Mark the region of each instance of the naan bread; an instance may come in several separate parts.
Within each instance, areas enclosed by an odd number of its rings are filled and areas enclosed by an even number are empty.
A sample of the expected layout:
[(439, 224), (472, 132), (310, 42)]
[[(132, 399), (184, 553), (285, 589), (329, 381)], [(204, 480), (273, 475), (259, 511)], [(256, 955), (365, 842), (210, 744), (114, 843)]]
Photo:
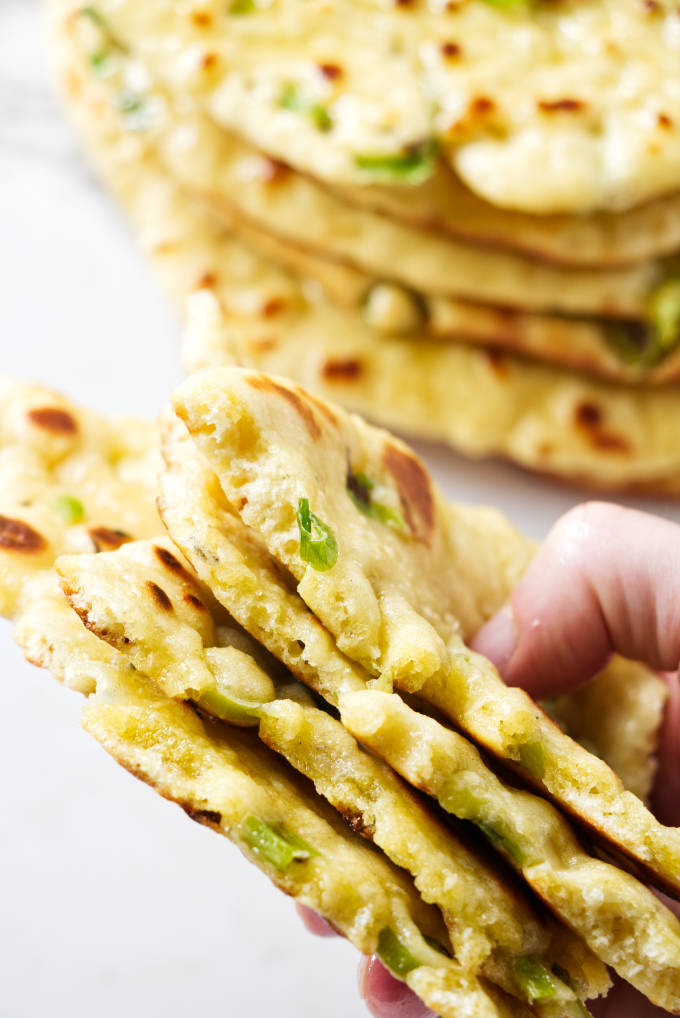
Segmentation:
[[(517, 982), (518, 958), (530, 956), (549, 973), (554, 963), (574, 973), (573, 980), (589, 989), (588, 970), (604, 979), (579, 940), (540, 922), (527, 900), (453, 834), (438, 824), (385, 765), (361, 752), (341, 723), (311, 705), (304, 707), (292, 698), (287, 684), (252, 711), (264, 741), (315, 782), (318, 791), (337, 808), (353, 828), (383, 849), (392, 861), (412, 873), (423, 899), (442, 908), (457, 961), (468, 969), (479, 971), (511, 993), (523, 997), (522, 985)], [(68, 599), (88, 628), (116, 648), (136, 669), (144, 671), (169, 696), (196, 701), (204, 711), (212, 706), (205, 694), (216, 686), (222, 695), (243, 698), (243, 687), (253, 689), (253, 681), (243, 681), (242, 670), (259, 671), (253, 646), (242, 642), (239, 650), (212, 623), (201, 588), (163, 542), (132, 543), (110, 555), (63, 557), (55, 564)], [(573, 993), (557, 981), (553, 1002), (574, 1000)], [(299, 723), (290, 725), (287, 738), (280, 728), (297, 717)], [(293, 632), (279, 633), (279, 639), (294, 640)], [(302, 724), (298, 709), (304, 712), (306, 727)], [(249, 702), (258, 704), (257, 694)]]
[(117, 38), (137, 52), (174, 94), (183, 94), (222, 125), (243, 132), (258, 146), (321, 178), (343, 183), (413, 183), (433, 173), (435, 145), (469, 187), (494, 204), (536, 213), (577, 212), (628, 207), (677, 189), (680, 133), (674, 117), (678, 84), (678, 12), (665, 1), (651, 8), (634, 0), (565, 0), (558, 8), (522, 6), (505, 9), (477, 0), (469, 0), (452, 10), (419, 2), (394, 7), (375, 0), (352, 3), (279, 0), (271, 4), (228, 7), (219, 0), (195, 0), (180, 7), (171, 0), (146, 5), (130, 0), (100, 0), (97, 8)]
[[(65, 679), (70, 669), (81, 673), (75, 685), (83, 689), (94, 675), (98, 684), (84, 708), (84, 726), (121, 765), (178, 805), (193, 819), (229, 837), (246, 857), (266, 873), (275, 885), (327, 918), (339, 932), (367, 954), (377, 951), (381, 933), (388, 928), (413, 960), (424, 962), (404, 976), (413, 990), (442, 1015), (493, 1018), (511, 1018), (515, 1013), (502, 994), (492, 994), (425, 942), (424, 935), (446, 945), (446, 931), (438, 911), (422, 902), (410, 881), (348, 830), (339, 817), (249, 731), (202, 722), (188, 705), (165, 698), (140, 672), (132, 670), (120, 655), (84, 629), (61, 594), (60, 608), (42, 620), (45, 654), (34, 662), (54, 670), (57, 678)], [(257, 840), (258, 822), (263, 820), (293, 852), (275, 853)], [(88, 653), (75, 655), (79, 632), (87, 641)]]
[[(335, 704), (341, 691), (360, 691), (366, 683), (366, 672), (339, 652), (328, 633), (297, 595), (293, 579), (279, 568), (257, 535), (243, 524), (226, 499), (215, 476), (177, 418), (169, 413), (163, 421), (163, 451), (166, 467), (161, 476), (160, 513), (172, 538), (194, 567), (203, 582), (239, 623), (297, 676), (330, 703)], [(550, 703), (550, 710), (563, 728), (603, 758), (642, 800), (649, 794), (656, 768), (657, 736), (667, 695), (664, 681), (642, 665), (614, 658), (605, 671), (581, 689)], [(489, 619), (510, 594), (533, 555), (534, 547), (500, 513), (493, 509), (458, 505), (450, 507), (451, 526), (461, 529), (465, 536), (459, 543), (462, 569), (478, 593), (477, 605), (481, 621)]]
[(477, 629), (476, 592), (467, 585), (459, 563), (464, 540), (461, 529), (451, 526), (441, 498), (421, 461), (404, 444), (286, 381), (235, 367), (194, 375), (174, 395), (172, 404), (217, 476), (223, 491), (246, 525), (257, 531), (270, 553), (295, 577), (299, 594), (335, 638), (338, 648), (377, 678), (427, 700), (493, 754), (513, 766), (553, 798), (600, 839), (630, 859), (661, 887), (680, 892), (680, 830), (660, 825), (637, 798), (626, 791), (610, 768), (563, 734), (521, 690), (506, 687), (488, 661), (466, 649), (463, 640)]
[[(540, 798), (503, 787), (466, 740), (421, 717), (392, 695), (386, 699), (393, 711), (404, 710), (398, 738), (382, 742), (374, 737), (374, 694), (360, 691), (371, 685), (370, 677), (338, 651), (323, 624), (307, 611), (287, 576), (268, 555), (260, 533), (238, 521), (216, 478), (178, 423), (168, 418), (165, 428), (164, 453), (167, 464), (159, 506), (170, 534), (195, 567), (202, 580), (243, 627), (329, 703), (339, 705), (343, 723), (419, 788), (431, 790), (433, 786), (424, 764), (416, 773), (412, 761), (428, 762), (448, 788), (453, 774), (460, 775), (462, 801), (476, 806), (476, 813), (459, 809), (461, 817), (474, 820), (519, 867), (533, 888), (571, 927), (583, 932), (592, 948), (625, 977), (666, 1005), (675, 1008), (680, 990), (680, 931), (674, 917), (636, 880), (584, 854), (564, 817)], [(474, 513), (463, 514), (455, 507), (440, 507), (456, 541), (456, 579), (475, 589), (480, 614), (492, 613), (499, 603), (498, 575), (513, 583), (523, 558), (516, 533), (500, 520), (486, 517), (477, 533), (473, 528)], [(307, 724), (310, 714), (276, 704), (266, 708), (260, 725), (266, 739), (327, 792), (345, 776), (356, 790), (355, 769), (348, 764), (349, 749), (339, 734), (321, 735), (319, 723)], [(622, 682), (635, 681), (634, 667), (623, 663), (600, 679), (608, 695)], [(312, 400), (302, 418), (309, 424), (316, 409), (327, 422), (332, 409)], [(496, 543), (506, 550), (505, 568), (496, 568), (488, 561)], [(629, 916), (638, 915), (649, 936), (646, 942), (636, 935)], [(654, 726), (658, 727), (663, 696), (656, 679)], [(250, 502), (244, 486), (236, 504), (243, 514)], [(451, 739), (458, 752), (443, 756), (439, 746)], [(112, 597), (103, 590), (99, 599), (103, 613)], [(342, 801), (350, 803), (352, 793), (344, 783)], [(299, 475), (297, 465), (287, 472), (292, 484)], [(300, 408), (289, 390), (286, 401)], [(407, 634), (418, 645), (420, 636), (412, 631)], [(403, 618), (395, 617), (395, 627), (404, 626)], [(103, 628), (111, 628), (104, 614)]]
[(657, 1005), (676, 1014), (680, 1009), (680, 923), (647, 888), (621, 869), (588, 856), (559, 813), (540, 797), (505, 786), (484, 766), (476, 750), (459, 735), (426, 716), (412, 712), (397, 695), (371, 690), (349, 694), (340, 704), (343, 724), (411, 783), (436, 798), (446, 811), (475, 823), (524, 876), (529, 884), (554, 912), (582, 934), (592, 950)]
[(621, 212), (602, 212), (589, 215), (534, 215), (499, 208), (483, 200), (469, 189), (448, 169), (440, 165), (427, 182), (406, 189), (399, 187), (347, 187), (334, 189), (350, 204), (370, 209), (420, 228), (437, 230), (456, 239), (521, 252), (529, 256), (560, 264), (597, 267), (632, 264), (677, 252), (680, 248), (680, 196), (677, 192)]
[[(215, 822), (214, 764), (208, 760), (210, 778), (202, 782), (186, 765), (195, 742), (197, 719), (189, 713), (179, 714), (145, 683), (140, 668), (133, 672), (122, 656), (83, 627), (69, 608), (49, 567), (36, 571), (28, 562), (17, 576), (20, 588), (14, 592), (24, 606), (15, 633), (30, 660), (51, 669), (69, 687), (97, 695), (88, 713), (94, 733), (120, 761), (210, 824)], [(157, 538), (154, 542), (123, 543), (116, 555), (79, 555), (76, 560), (85, 576), (116, 578), (107, 568), (110, 561), (125, 563), (124, 575), (116, 587), (106, 586), (106, 596), (100, 606), (106, 613), (107, 638), (129, 653), (139, 653), (146, 615), (138, 610), (145, 603), (155, 611), (151, 632), (155, 640), (155, 653), (135, 660), (156, 673), (169, 675), (168, 690), (178, 695), (205, 683), (206, 671), (192, 669), (205, 642), (216, 644), (205, 657), (211, 666), (210, 681), (216, 673), (255, 696), (252, 675), (265, 666), (280, 680), (271, 659), (227, 618), (206, 588), (197, 583), (166, 541)], [(498, 578), (478, 599), (479, 611), (487, 618), (523, 570), (532, 550), (497, 512), (489, 510), (452, 510), (460, 525), (466, 524), (470, 541), (486, 534)], [(449, 973), (443, 984), (441, 973), (430, 974), (416, 969), (410, 981), (430, 1004), (445, 1014), (455, 998), (458, 1015), (472, 998), (479, 1014), (518, 1016), (518, 1004), (510, 1006), (503, 997), (472, 986)], [(37, 446), (45, 458), (63, 466), (64, 450), (55, 447), (51, 436), (44, 436), (25, 426), (26, 400), (21, 384), (6, 389), (6, 416), (0, 416), (1, 450), (12, 449), (20, 460), (21, 450)], [(246, 539), (233, 549), (232, 563), (244, 547), (247, 553), (236, 598), (247, 602), (247, 590), (242, 581), (259, 553), (262, 572), (254, 578), (261, 591), (267, 583), (275, 599), (253, 599), (252, 611), (263, 613), (276, 604), (276, 583), (286, 582), (252, 534), (250, 548)], [(563, 958), (570, 957), (590, 993), (605, 985), (591, 959), (574, 953), (574, 938), (558, 940)], [(317, 645), (317, 660), (336, 657), (336, 664), (324, 666), (327, 677), (334, 671), (338, 682), (346, 666), (357, 690), (365, 688), (361, 671), (334, 651), (331, 642)], [(292, 590), (287, 600), (279, 595), (278, 619), (286, 619), (286, 609), (295, 602), (300, 607), (288, 612), (288, 619), (307, 617), (306, 635), (312, 648), (315, 630), (329, 638)], [(175, 444), (166, 434), (166, 457), (170, 448), (179, 449), (180, 461), (191, 444), (176, 421), (169, 426), (169, 433), (182, 436)], [(82, 422), (88, 415), (50, 392), (50, 406)], [(114, 503), (121, 491), (115, 482), (110, 491), (99, 473), (100, 498)], [(356, 757), (346, 734), (333, 722), (337, 745)], [(27, 491), (21, 475), (8, 482), (6, 494)], [(142, 446), (146, 428), (140, 421), (127, 424)], [(114, 430), (114, 423), (92, 416), (102, 435)], [(116, 608), (127, 613), (128, 634), (116, 624)], [(144, 586), (130, 599), (135, 574), (143, 574)], [(208, 495), (197, 483), (194, 496), (201, 508)], [(536, 1011), (547, 1018), (554, 1016), (547, 1002)], [(94, 618), (83, 610), (84, 621), (94, 629), (98, 628)], [(529, 937), (531, 922), (524, 916), (522, 934)], [(134, 477), (138, 466), (128, 461), (125, 472)], [(246, 532), (233, 514), (234, 534)], [(31, 396), (45, 396), (47, 392), (30, 386)], [(62, 559), (62, 571), (67, 575), (70, 558)], [(364, 795), (373, 763), (364, 774)], [(307, 660), (310, 675), (316, 664), (313, 656)], [(427, 885), (434, 897), (433, 876), (431, 871)], [(163, 501), (167, 501), (172, 486), (165, 485)], [(274, 729), (270, 727), (268, 739), (275, 741)], [(200, 473), (187, 478), (193, 482), (200, 479)], [(75, 547), (66, 539), (60, 547)], [(147, 470), (147, 484), (154, 482)], [(168, 510), (167, 520), (177, 517)], [(510, 925), (503, 936), (512, 935)], [(400, 848), (392, 842), (392, 853)], [(168, 602), (174, 606), (169, 617)], [(203, 509), (194, 518), (201, 520)], [(286, 705), (291, 694), (286, 690)]]
[[(187, 190), (206, 197), (218, 210), (225, 206), (287, 243), (353, 265), (379, 280), (394, 280), (429, 296), (443, 296), (534, 311), (647, 318), (650, 293), (670, 271), (662, 261), (647, 261), (628, 268), (604, 270), (557, 267), (508, 253), (458, 242), (437, 233), (422, 231), (348, 204), (308, 177), (276, 164), (237, 136), (220, 130), (210, 119), (193, 112), (177, 114), (172, 96), (150, 85), (139, 93), (139, 101), (160, 111), (149, 127), (153, 145), (172, 176)], [(133, 58), (114, 75), (103, 81), (115, 105), (129, 76), (143, 71)], [(101, 38), (92, 47), (101, 46)]]
[[(410, 882), (385, 860), (368, 851), (294, 774), (245, 732), (208, 730), (189, 708), (166, 699), (116, 652), (86, 629), (68, 605), (51, 565), (59, 552), (79, 552), (80, 561), (105, 561), (96, 552), (121, 546), (134, 549), (133, 536), (159, 533), (161, 526), (154, 505), (158, 459), (155, 428), (149, 421), (106, 418), (77, 407), (61, 396), (38, 386), (3, 379), (0, 388), (0, 472), (2, 479), (0, 554), (2, 613), (15, 617), (15, 637), (32, 663), (49, 669), (64, 684), (89, 696), (84, 725), (119, 762), (197, 819), (225, 833), (284, 890), (323, 914), (362, 951), (375, 952), (381, 932), (387, 928), (422, 966), (406, 975), (410, 986), (442, 1014), (509, 1018), (516, 1013), (501, 994), (489, 993), (451, 962), (443, 972), (441, 958), (422, 938), (421, 931), (446, 945), (447, 934), (438, 911), (424, 905)], [(293, 872), (280, 873), (245, 841), (243, 823), (258, 810), (314, 846), (319, 859), (290, 863)], [(206, 636), (215, 632), (211, 611), (220, 612), (207, 591), (199, 590), (163, 540), (156, 541), (155, 576), (168, 586), (168, 573), (180, 589), (185, 616)], [(248, 637), (220, 627), (219, 661), (246, 684), (257, 665), (239, 648)], [(159, 583), (147, 595), (162, 597)]]
[(645, 802), (651, 789), (656, 768), (657, 739), (667, 698), (666, 686), (659, 676), (638, 663), (620, 659), (614, 661), (598, 678), (566, 696), (561, 696), (543, 705), (552, 718), (574, 739), (607, 762), (626, 787)]
[[(373, 329), (416, 339), (430, 336), (485, 344), (617, 379), (668, 381), (680, 372), (680, 353), (662, 349), (652, 322), (572, 319), (556, 314), (524, 314), (520, 309), (602, 315), (627, 315), (642, 320), (649, 317), (658, 285), (667, 286), (676, 269), (659, 261), (616, 272), (567, 271), (528, 260), (448, 241), (442, 236), (399, 225), (380, 215), (354, 209), (306, 177), (263, 156), (238, 137), (223, 131), (194, 111), (180, 114), (168, 93), (149, 83), (135, 92), (138, 118), (149, 111), (141, 123), (118, 110), (129, 80), (146, 80), (147, 71), (134, 57), (118, 52), (107, 57), (107, 74), (87, 89), (106, 98), (127, 130), (143, 128), (151, 148), (169, 173), (194, 197), (201, 197), (223, 225), (262, 253), (300, 276), (318, 280), (332, 299), (359, 312)], [(71, 27), (74, 49), (86, 66), (107, 46), (107, 34), (80, 15)]]
[(194, 289), (211, 288), (220, 299), (222, 310), (205, 295), (195, 303), (185, 346), (185, 363), (189, 369), (238, 361), (294, 377), (312, 389), (379, 418), (382, 422), (420, 436), (445, 440), (469, 455), (502, 454), (530, 468), (607, 488), (633, 488), (673, 494), (680, 490), (680, 429), (676, 425), (679, 404), (675, 387), (655, 391), (606, 386), (573, 375), (455, 345), (389, 340), (370, 329), (356, 316), (331, 307), (322, 298), (220, 230), (161, 173), (143, 134), (124, 132), (109, 105), (88, 92), (91, 71), (73, 63), (70, 49), (61, 48), (61, 77), (73, 117), (95, 163), (128, 212), (167, 289), (181, 309)]
[(152, 536), (162, 529), (153, 500), (160, 463), (157, 428), (150, 420), (108, 417), (78, 407), (64, 397), (41, 386), (4, 377), (0, 379), (0, 615), (14, 616), (22, 608), (22, 592), (30, 576), (41, 576), (60, 553), (108, 550), (134, 538)]
[[(125, 687), (118, 681), (110, 692), (111, 704), (105, 693), (86, 708), (84, 726), (118, 762), (201, 822), (225, 835), (283, 891), (320, 913), (364, 953), (374, 953), (388, 929), (417, 965), (404, 975), (406, 983), (431, 1007), (443, 1016), (473, 1018), (510, 1018), (516, 1012), (500, 997), (495, 1000), (478, 983), (427, 943), (422, 935), (441, 941), (446, 935), (439, 915), (420, 901), (410, 881), (348, 830), (341, 819), (250, 733), (240, 729), (202, 723), (188, 706), (160, 697), (149, 683), (134, 674)], [(299, 861), (293, 859), (283, 872), (264, 857), (251, 838), (252, 823), (262, 818), (289, 841), (295, 840)]]
[(373, 277), (349, 265), (291, 245), (263, 232), (220, 204), (219, 222), (255, 251), (293, 273), (305, 283), (315, 282), (321, 285), (324, 296), (340, 306), (354, 312), (357, 319), (388, 339), (400, 338), (425, 344), (434, 339), (444, 342), (460, 342), (489, 348), (491, 357), (505, 351), (540, 361), (617, 381), (647, 384), (674, 381), (680, 372), (680, 349), (672, 346), (662, 355), (655, 328), (651, 323), (577, 318), (523, 312), (440, 297), (430, 297), (396, 284)]

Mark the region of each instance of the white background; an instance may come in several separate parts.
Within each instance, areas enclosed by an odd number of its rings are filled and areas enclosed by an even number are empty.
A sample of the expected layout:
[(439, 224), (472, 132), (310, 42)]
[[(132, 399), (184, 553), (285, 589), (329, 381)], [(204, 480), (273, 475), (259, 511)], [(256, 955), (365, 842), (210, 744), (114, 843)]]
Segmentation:
[[(120, 770), (79, 727), (80, 699), (25, 663), (11, 640), (10, 625), (0, 621), (2, 708), (0, 712), (0, 1018), (177, 1018), (202, 1013), (290, 1018), (353, 1018), (366, 1014), (355, 985), (355, 952), (341, 940), (315, 940), (303, 931), (290, 903), (225, 840), (187, 820), (181, 812)], [(178, 327), (119, 215), (90, 174), (51, 94), (37, 0), (0, 0), (0, 371), (45, 383), (99, 409), (155, 415), (179, 378)], [(497, 504), (526, 532), (541, 537), (560, 514), (587, 494), (550, 485), (497, 463), (466, 463), (441, 448), (419, 447), (448, 494), (456, 499)], [(680, 521), (678, 506), (648, 502), (639, 504)]]

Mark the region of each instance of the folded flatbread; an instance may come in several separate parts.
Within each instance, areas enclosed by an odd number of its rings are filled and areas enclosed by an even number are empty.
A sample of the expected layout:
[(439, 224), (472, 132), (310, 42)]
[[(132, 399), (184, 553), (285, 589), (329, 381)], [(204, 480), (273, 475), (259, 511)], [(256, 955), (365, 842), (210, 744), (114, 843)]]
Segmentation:
[[(332, 803), (353, 829), (379, 846), (393, 862), (412, 873), (423, 899), (442, 908), (456, 960), (468, 970), (482, 972), (489, 980), (528, 1003), (534, 1003), (519, 976), (525, 965), (540, 966), (549, 977), (555, 965), (569, 973), (568, 981), (590, 997), (593, 977), (601, 989), (604, 975), (578, 939), (537, 916), (528, 899), (452, 831), (444, 828), (400, 782), (389, 767), (364, 753), (338, 720), (314, 706), (302, 687), (280, 676), (262, 652), (242, 635), (234, 641), (231, 628), (217, 625), (220, 613), (207, 613), (201, 587), (165, 544), (138, 541), (110, 555), (61, 557), (56, 564), (67, 597), (88, 628), (119, 650), (124, 658), (155, 681), (168, 697), (193, 700), (202, 710), (242, 724), (259, 724), (262, 739), (314, 782), (319, 793)], [(557, 1006), (579, 1013), (573, 991), (556, 979), (553, 994), (547, 996), (548, 1014)], [(279, 640), (294, 639), (294, 632), (279, 632)], [(266, 676), (279, 680), (275, 689)]]
[[(225, 504), (224, 495), (179, 422), (169, 417), (165, 426), (166, 473), (161, 502), (166, 522), (185, 544), (188, 513), (212, 590), (193, 577), (167, 540), (134, 541), (133, 518), (153, 533), (159, 525), (151, 507), (140, 504), (153, 487), (154, 430), (137, 422), (121, 423), (90, 415), (47, 390), (6, 381), (0, 417), (0, 464), (12, 467), (37, 456), (29, 478), (7, 472), (4, 489), (17, 533), (41, 504), (51, 505), (56, 483), (70, 477), (69, 510), (37, 569), (24, 548), (0, 547), (4, 594), (10, 591), (17, 621), (15, 634), (31, 661), (49, 668), (66, 684), (91, 695), (85, 724), (117, 759), (201, 821), (225, 831), (281, 885), (326, 915), (362, 949), (378, 951), (441, 1014), (520, 1015), (524, 1006), (504, 995), (525, 996), (533, 1013), (549, 1018), (583, 1014), (564, 977), (586, 998), (606, 988), (603, 972), (574, 937), (550, 923), (547, 932), (517, 889), (431, 817), (384, 765), (362, 753), (340, 723), (318, 709), (266, 651), (268, 646), (313, 688), (333, 698), (333, 687), (366, 696), (366, 673), (342, 654), (296, 593), (294, 583)], [(415, 877), (420, 895), (444, 908), (447, 934), (419, 903), (404, 918), (402, 883), (392, 894), (388, 868), (371, 877), (389, 885), (375, 906), (390, 923), (359, 934), (341, 907), (345, 888), (319, 861), (312, 880), (298, 878), (310, 844), (338, 845), (337, 820), (329, 833), (318, 819), (330, 816), (313, 795), (311, 818), (295, 796), (280, 801), (276, 820), (263, 828), (252, 811), (242, 817), (243, 802), (270, 804), (257, 780), (271, 785), (273, 773), (283, 775), (276, 787), (297, 790), (300, 780), (256, 745), (254, 735), (201, 722), (189, 706), (170, 701), (195, 696), (201, 710), (214, 715), (216, 701), (203, 698), (216, 677), (242, 705), (260, 704), (260, 737), (316, 783), (320, 793)], [(488, 576), (469, 604), (478, 622), (493, 613), (528, 561), (532, 549), (497, 512), (449, 508), (470, 550), (466, 563), (479, 582), (485, 566)], [(87, 462), (91, 462), (100, 504), (108, 506), (107, 530), (119, 538), (116, 554), (95, 554), (110, 545), (95, 545), (83, 513), (91, 487)], [(67, 605), (49, 564), (60, 550), (80, 552), (59, 561), (64, 581), (88, 628)], [(343, 866), (362, 887), (371, 886), (353, 845), (342, 849)], [(445, 960), (419, 939), (419, 929), (445, 947), (451, 935), (459, 965)], [(481, 967), (487, 983), (479, 983), (459, 967), (461, 959)], [(101, 461), (114, 462), (132, 487), (102, 473)], [(334, 895), (320, 894), (316, 881), (320, 871), (333, 883)], [(328, 745), (327, 768), (312, 750), (315, 744)], [(484, 561), (473, 549), (485, 533), (489, 541)], [(246, 635), (234, 619), (246, 621), (260, 642)], [(63, 422), (57, 441), (46, 420)], [(411, 824), (412, 838), (403, 840), (398, 831)], [(85, 603), (92, 582), (98, 600)], [(444, 880), (441, 874), (457, 872), (459, 881)], [(114, 526), (124, 517), (131, 531)], [(121, 651), (94, 637), (96, 631)], [(286, 880), (276, 868), (284, 859)], [(297, 724), (301, 739), (290, 739)], [(260, 770), (251, 762), (259, 752)], [(273, 681), (278, 697), (270, 702)]]
[[(349, 831), (340, 817), (250, 733), (203, 723), (192, 709), (166, 697), (120, 655), (86, 629), (66, 601), (51, 563), (60, 552), (78, 552), (94, 560), (103, 549), (134, 547), (133, 538), (159, 533), (161, 526), (154, 504), (158, 458), (156, 428), (149, 422), (104, 417), (82, 409), (44, 388), (3, 379), (0, 385), (0, 475), (3, 481), (0, 508), (0, 595), (3, 613), (15, 618), (15, 637), (32, 663), (48, 668), (61, 682), (88, 695), (84, 725), (123, 766), (180, 805), (195, 819), (223, 832), (280, 887), (322, 914), (362, 951), (381, 952), (430, 1007), (443, 1014), (508, 1018), (523, 1010), (516, 1000), (510, 1008), (503, 990), (489, 989), (439, 951), (449, 940), (439, 911), (423, 903), (412, 882)], [(215, 628), (209, 608), (217, 608), (208, 591), (192, 592), (182, 606), (203, 635)], [(182, 569), (165, 541), (157, 537), (158, 568), (182, 587)], [(245, 676), (258, 666), (234, 646), (239, 641), (228, 628), (219, 632)], [(441, 947), (432, 948), (423, 934)]]
[(226, 368), (193, 376), (174, 395), (173, 404), (244, 523), (258, 533), (272, 556), (296, 578), (298, 593), (333, 636), (339, 649), (385, 684), (420, 695), (487, 750), (510, 765), (571, 813), (596, 837), (631, 860), (663, 888), (680, 892), (680, 831), (660, 825), (605, 764), (569, 738), (520, 690), (506, 688), (489, 662), (468, 650), (464, 642), (478, 624), (473, 590), (459, 567), (459, 548), (468, 547), (463, 528), (452, 527), (442, 499), (421, 461), (405, 446), (356, 417), (321, 402), (293, 384), (244, 369)]

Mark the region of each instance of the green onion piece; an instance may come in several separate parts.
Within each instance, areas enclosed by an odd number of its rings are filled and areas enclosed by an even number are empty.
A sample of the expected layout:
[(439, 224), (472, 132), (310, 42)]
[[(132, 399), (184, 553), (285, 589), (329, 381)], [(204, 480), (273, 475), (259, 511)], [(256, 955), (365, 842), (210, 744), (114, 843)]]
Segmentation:
[(483, 799), (469, 789), (450, 784), (439, 798), (444, 809), (461, 819), (470, 821), (493, 843), (503, 850), (521, 867), (526, 862), (526, 855), (517, 842), (497, 827), (493, 822), (483, 819), (483, 815), (487, 807)]
[(127, 47), (120, 41), (111, 28), (107, 21), (95, 6), (89, 5), (80, 8), (79, 12), (82, 16), (87, 17), (92, 23), (106, 38), (110, 45), (121, 52), (127, 52)]
[(450, 951), (436, 939), (426, 934), (422, 934), (425, 941), (432, 949), (445, 956), (451, 958), (452, 956)]
[(229, 13), (233, 15), (243, 15), (251, 13), (257, 8), (253, 0), (233, 0), (229, 7)]
[(94, 71), (102, 77), (107, 77), (116, 70), (116, 54), (110, 50), (99, 50), (91, 55), (90, 60), (90, 65)]
[(66, 495), (60, 495), (53, 500), (51, 507), (55, 513), (61, 517), (67, 524), (76, 524), (82, 521), (85, 514), (85, 510), (82, 502), (77, 497)]
[(642, 323), (622, 322), (608, 322), (603, 325), (603, 335), (607, 344), (625, 364), (638, 367), (652, 366), (658, 359), (658, 351), (654, 336), (654, 329)]
[(302, 113), (310, 117), (321, 132), (328, 132), (332, 127), (332, 120), (326, 108), (320, 104), (303, 97), (296, 86), (292, 84), (285, 84), (279, 100), (279, 106), (290, 111)]
[(117, 108), (123, 113), (127, 114), (137, 112), (143, 108), (144, 100), (142, 96), (136, 93), (128, 91), (123, 91), (117, 96), (116, 103)]
[(386, 967), (396, 976), (402, 979), (410, 972), (416, 968), (420, 967), (423, 963), (415, 958), (397, 937), (390, 927), (385, 927), (380, 932), (378, 938), (377, 954)]
[(251, 815), (244, 820), (240, 830), (241, 838), (253, 851), (256, 855), (260, 856), (270, 863), (281, 873), (286, 873), (293, 863), (306, 861), (318, 853), (280, 822), (268, 822)]
[(478, 819), (471, 818), (473, 822), (484, 835), (512, 858), (518, 866), (522, 867), (526, 860), (526, 855), (517, 842), (501, 831), (494, 825)]
[(552, 999), (557, 994), (557, 989), (548, 969), (536, 960), (530, 957), (519, 957), (515, 963), (515, 972), (518, 982), (530, 1003)]
[(259, 723), (260, 710), (261, 704), (248, 702), (225, 694), (216, 689), (203, 690), (197, 693), (192, 692), (191, 698), (195, 703), (209, 714), (221, 720), (243, 727), (254, 726)]
[(92, 5), (87, 5), (80, 8), (80, 14), (90, 19), (93, 24), (101, 30), (108, 33), (109, 27), (106, 21), (97, 8)]
[(654, 326), (656, 343), (662, 356), (680, 343), (680, 278), (669, 278), (659, 285), (650, 295), (648, 301), (648, 311)]
[(638, 367), (649, 368), (658, 364), (680, 344), (680, 278), (670, 275), (651, 291), (647, 299), (646, 309), (651, 324), (628, 322), (615, 323), (609, 322), (603, 326), (605, 338), (608, 344), (625, 363)]
[(298, 505), (297, 518), (300, 535), (300, 555), (303, 561), (308, 562), (316, 571), (328, 571), (336, 564), (338, 557), (338, 549), (336, 540), (330, 528), (315, 514), (310, 511), (308, 498), (301, 498)]
[(401, 513), (389, 506), (374, 501), (371, 494), (376, 487), (375, 482), (363, 473), (353, 474), (349, 471), (346, 486), (347, 493), (358, 510), (368, 517), (400, 531), (408, 530), (407, 525)]
[(442, 805), (448, 812), (452, 813), (461, 819), (476, 819), (485, 808), (484, 800), (469, 789), (450, 782), (445, 789), (440, 798)]
[(545, 774), (546, 764), (546, 755), (544, 745), (539, 741), (531, 741), (520, 746), (519, 752), (521, 765), (531, 774), (540, 779)]
[(106, 50), (100, 50), (90, 55), (90, 63), (92, 67), (98, 70), (104, 66), (110, 59), (110, 53)]
[(357, 167), (370, 173), (375, 181), (387, 183), (398, 181), (403, 181), (414, 185), (424, 182), (434, 173), (437, 146), (435, 140), (429, 139), (421, 144), (412, 146), (401, 152), (393, 154), (360, 154), (355, 157), (355, 163)]

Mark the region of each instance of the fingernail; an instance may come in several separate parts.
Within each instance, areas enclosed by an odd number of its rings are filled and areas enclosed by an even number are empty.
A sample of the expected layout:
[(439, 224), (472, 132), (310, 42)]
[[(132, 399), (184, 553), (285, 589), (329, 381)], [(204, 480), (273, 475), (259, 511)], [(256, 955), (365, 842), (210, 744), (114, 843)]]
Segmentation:
[(472, 649), (490, 659), (502, 675), (516, 648), (518, 640), (518, 632), (511, 606), (508, 602), (494, 617), (482, 627), (471, 642)]

